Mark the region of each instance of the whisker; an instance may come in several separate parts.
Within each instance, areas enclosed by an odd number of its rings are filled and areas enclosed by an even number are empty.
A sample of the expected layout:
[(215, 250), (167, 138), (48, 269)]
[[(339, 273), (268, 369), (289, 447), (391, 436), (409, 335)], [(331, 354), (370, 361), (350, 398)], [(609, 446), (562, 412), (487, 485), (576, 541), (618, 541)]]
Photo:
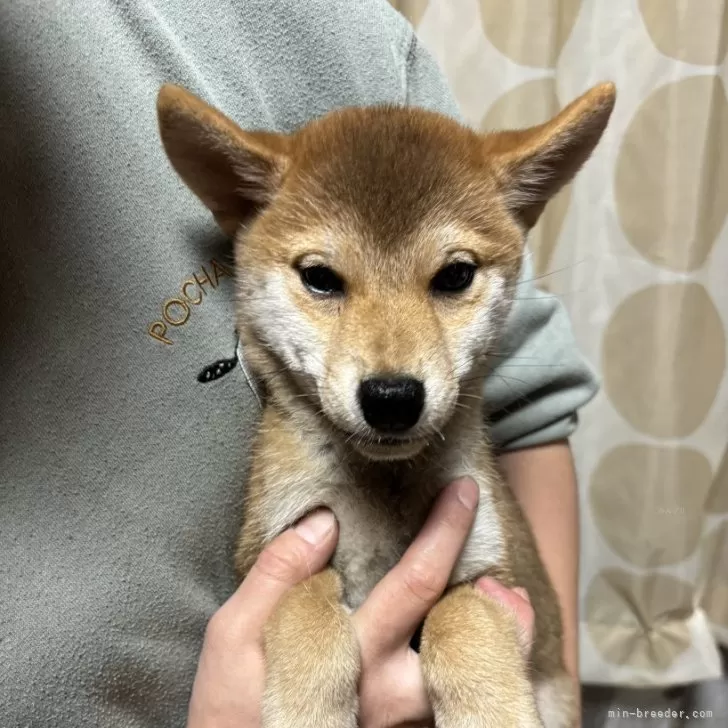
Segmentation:
[(502, 368), (556, 368), (563, 367), (563, 364), (504, 364), (499, 366)]
[(531, 278), (517, 281), (515, 285), (518, 286), (526, 283), (530, 283), (534, 281), (541, 280), (549, 276), (575, 268), (578, 265), (588, 262), (589, 258), (584, 258), (564, 267), (552, 270), (542, 274), (534, 276)]

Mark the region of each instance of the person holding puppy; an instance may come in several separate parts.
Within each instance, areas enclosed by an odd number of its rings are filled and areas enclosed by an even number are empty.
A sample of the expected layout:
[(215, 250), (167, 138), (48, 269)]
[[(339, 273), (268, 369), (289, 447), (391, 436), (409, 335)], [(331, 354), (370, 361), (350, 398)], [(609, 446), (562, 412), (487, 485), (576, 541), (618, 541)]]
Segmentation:
[[(244, 475), (259, 404), (239, 365), (206, 382), (200, 375), (236, 358), (228, 245), (204, 210), (171, 174), (158, 142), (153, 101), (162, 82), (172, 81), (197, 90), (251, 127), (289, 131), (337, 106), (400, 102), (458, 115), (442, 76), (405, 21), (382, 0), (336, 2), (218, 2), (213, 9), (199, 0), (168, 2), (72, 1), (63, 15), (49, 4), (5, 3), (0, 11), (3, 57), (3, 133), (0, 137), (3, 274), (0, 362), (0, 542), (3, 578), (0, 713), (6, 726), (177, 726), (187, 720), (190, 728), (257, 724), (263, 673), (260, 628), (283, 592), (325, 564), (336, 545), (336, 525), (324, 511), (311, 515), (270, 545), (247, 580), (236, 590), (231, 565)], [(554, 367), (519, 368), (517, 384), (508, 378), (508, 357), (489, 379), (487, 397), (493, 439), (502, 450), (500, 462), (532, 525), (546, 565), (560, 595), (567, 637), (567, 662), (576, 679), (576, 571), (578, 551), (575, 480), (567, 440), (576, 424), (575, 413), (597, 390), (593, 374), (576, 351), (562, 307), (533, 289), (529, 265), (522, 272), (522, 291), (499, 352)], [(361, 609), (356, 620), (365, 666), (361, 689), (362, 725), (421, 725), (431, 718), (408, 640), (442, 589), (473, 519), (463, 503), (467, 480), (447, 488), (412, 548)], [(486, 582), (481, 587), (512, 606), (527, 630), (533, 618), (526, 597)]]

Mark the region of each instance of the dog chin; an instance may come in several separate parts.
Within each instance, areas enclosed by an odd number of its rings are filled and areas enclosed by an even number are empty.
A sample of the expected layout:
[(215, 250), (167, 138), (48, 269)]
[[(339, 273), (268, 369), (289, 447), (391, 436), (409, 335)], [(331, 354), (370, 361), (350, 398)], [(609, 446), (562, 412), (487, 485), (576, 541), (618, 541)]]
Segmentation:
[(416, 456), (426, 447), (427, 443), (425, 439), (399, 440), (382, 440), (362, 441), (356, 442), (355, 447), (360, 454), (373, 461), (393, 461), (410, 459)]

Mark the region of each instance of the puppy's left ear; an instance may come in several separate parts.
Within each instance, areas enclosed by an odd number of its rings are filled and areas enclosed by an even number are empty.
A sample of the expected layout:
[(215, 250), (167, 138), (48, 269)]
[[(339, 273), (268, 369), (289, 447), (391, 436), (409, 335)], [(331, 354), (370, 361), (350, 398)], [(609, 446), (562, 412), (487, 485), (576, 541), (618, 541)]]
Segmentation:
[(166, 152), (173, 167), (187, 185), (211, 211), (222, 230), (232, 238), (238, 227), (271, 201), (280, 187), (289, 162), (289, 136), (265, 132), (246, 132), (217, 110), (181, 87), (166, 84), (159, 92), (157, 106), (160, 134)]
[(551, 120), (541, 125), (524, 130), (498, 132), (486, 135), (484, 139), (485, 152), (498, 180), (508, 208), (527, 230), (534, 226), (549, 199), (571, 180), (589, 157), (604, 132), (616, 100), (615, 84), (606, 83), (595, 87), (574, 101)]

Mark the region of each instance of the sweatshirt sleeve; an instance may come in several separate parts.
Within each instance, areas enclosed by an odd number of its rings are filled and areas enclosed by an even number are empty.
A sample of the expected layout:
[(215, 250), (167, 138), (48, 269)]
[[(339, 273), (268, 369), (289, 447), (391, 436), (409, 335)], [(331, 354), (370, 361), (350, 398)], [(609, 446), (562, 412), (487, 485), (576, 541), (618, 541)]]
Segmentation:
[[(577, 426), (577, 411), (594, 397), (599, 386), (596, 374), (577, 348), (567, 313), (560, 301), (554, 296), (541, 291), (534, 286), (531, 256), (526, 252), (516, 292), (516, 300), (499, 344), (494, 366), (485, 383), (485, 415), (490, 424), (492, 441), (500, 450), (511, 450), (545, 444), (569, 437)], [(408, 104), (426, 108), (460, 118), (456, 103), (436, 62), (413, 33), (407, 58), (406, 99)]]

